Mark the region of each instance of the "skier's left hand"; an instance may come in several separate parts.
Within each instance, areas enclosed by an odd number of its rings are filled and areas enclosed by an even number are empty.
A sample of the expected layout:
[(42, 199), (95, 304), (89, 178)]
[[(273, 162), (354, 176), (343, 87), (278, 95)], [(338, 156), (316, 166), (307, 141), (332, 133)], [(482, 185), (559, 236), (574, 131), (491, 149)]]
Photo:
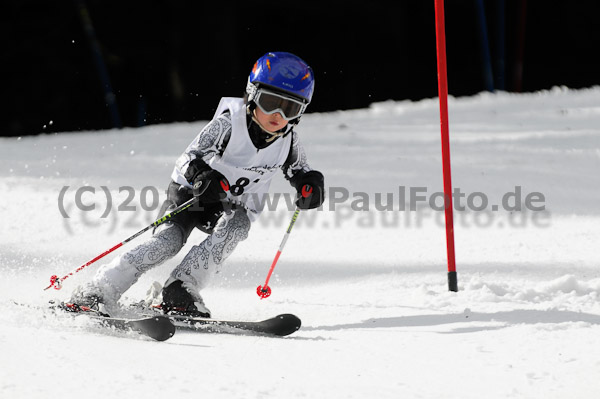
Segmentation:
[[(325, 200), (324, 181), (323, 173), (313, 170), (293, 178), (292, 181), (298, 193), (298, 199), (295, 204), (301, 209), (312, 209), (320, 207)], [(307, 194), (306, 189), (303, 193), (303, 189), (307, 184), (312, 190), (305, 196)]]

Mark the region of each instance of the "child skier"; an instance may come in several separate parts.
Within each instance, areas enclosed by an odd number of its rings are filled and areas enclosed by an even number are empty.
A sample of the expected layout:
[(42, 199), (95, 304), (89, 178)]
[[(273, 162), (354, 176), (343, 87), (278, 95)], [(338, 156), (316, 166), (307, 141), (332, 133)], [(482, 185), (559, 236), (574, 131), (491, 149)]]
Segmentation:
[[(249, 76), (244, 98), (222, 98), (213, 118), (202, 130), (176, 162), (161, 213), (169, 212), (193, 197), (197, 197), (199, 206), (180, 213), (155, 229), (151, 238), (100, 268), (90, 284), (73, 292), (71, 302), (76, 305), (85, 306), (102, 311), (113, 308), (123, 293), (133, 285), (143, 273), (173, 257), (182, 249), (192, 231), (197, 228), (209, 235), (204, 240), (191, 248), (180, 264), (176, 266), (162, 288), (162, 310), (167, 314), (178, 314), (199, 317), (211, 317), (200, 293), (240, 241), (246, 239), (252, 223), (260, 213), (259, 205), (261, 196), (267, 195), (270, 182), (278, 169), (282, 169), (285, 177), (300, 195), (296, 203), (302, 210), (320, 207), (324, 199), (324, 176), (319, 172), (311, 169), (307, 163), (305, 152), (294, 129), (310, 102), (314, 91), (314, 77), (312, 69), (299, 57), (285, 52), (266, 53), (255, 63)], [(300, 194), (305, 185), (312, 187), (312, 194), (304, 199)]]

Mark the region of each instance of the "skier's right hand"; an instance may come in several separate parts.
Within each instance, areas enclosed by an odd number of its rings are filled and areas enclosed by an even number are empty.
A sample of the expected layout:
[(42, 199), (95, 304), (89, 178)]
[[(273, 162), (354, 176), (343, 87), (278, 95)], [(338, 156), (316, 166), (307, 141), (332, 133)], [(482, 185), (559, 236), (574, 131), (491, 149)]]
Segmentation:
[(226, 197), (226, 193), (229, 189), (229, 182), (221, 173), (209, 167), (206, 163), (199, 159), (192, 160), (184, 176), (193, 187), (193, 195), (198, 198), (203, 203), (214, 203), (222, 200)]
[(201, 173), (194, 179), (193, 186), (193, 195), (198, 198), (203, 203), (212, 203), (220, 201), (226, 198), (226, 193), (229, 189), (229, 184), (226, 178), (219, 172), (213, 169)]

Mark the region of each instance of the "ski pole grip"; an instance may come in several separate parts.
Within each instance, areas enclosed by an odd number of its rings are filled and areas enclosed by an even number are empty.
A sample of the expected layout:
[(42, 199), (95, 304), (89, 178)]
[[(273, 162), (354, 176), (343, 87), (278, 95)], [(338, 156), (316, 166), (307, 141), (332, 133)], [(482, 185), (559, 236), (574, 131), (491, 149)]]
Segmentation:
[(313, 189), (313, 187), (307, 184), (303, 186), (301, 192), (302, 197), (305, 198), (309, 197), (312, 193)]

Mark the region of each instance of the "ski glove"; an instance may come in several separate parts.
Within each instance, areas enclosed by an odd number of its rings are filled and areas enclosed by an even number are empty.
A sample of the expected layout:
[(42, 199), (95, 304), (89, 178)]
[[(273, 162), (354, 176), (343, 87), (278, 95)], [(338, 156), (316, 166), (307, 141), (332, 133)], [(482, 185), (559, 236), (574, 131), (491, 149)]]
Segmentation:
[[(325, 200), (324, 183), (324, 177), (322, 173), (314, 170), (307, 172), (301, 172), (290, 180), (298, 192), (298, 199), (295, 204), (301, 209), (312, 209), (320, 207)], [(312, 189), (308, 192), (303, 188), (307, 185)]]
[(201, 159), (197, 158), (191, 161), (184, 175), (185, 179), (193, 186), (193, 195), (198, 198), (204, 204), (217, 202), (227, 197), (225, 192), (229, 190), (229, 184), (226, 178), (219, 172), (211, 168)]

